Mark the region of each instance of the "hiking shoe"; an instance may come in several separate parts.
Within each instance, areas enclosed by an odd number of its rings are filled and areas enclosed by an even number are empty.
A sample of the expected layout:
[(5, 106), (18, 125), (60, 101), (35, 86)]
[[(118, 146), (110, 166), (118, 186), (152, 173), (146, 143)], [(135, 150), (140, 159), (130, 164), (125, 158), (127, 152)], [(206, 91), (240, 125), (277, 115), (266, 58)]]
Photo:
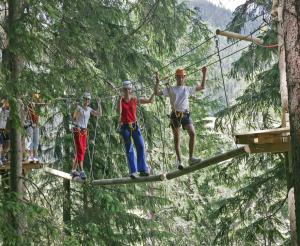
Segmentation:
[(2, 160), (0, 158), (0, 166), (4, 165), (3, 164)]
[(176, 165), (178, 170), (183, 170), (184, 167), (183, 166), (181, 162), (182, 161), (176, 160)]
[(34, 162), (34, 158), (33, 157), (29, 157), (28, 160), (29, 164), (31, 162)]
[(70, 174), (72, 177), (76, 177), (80, 176), (80, 173), (76, 170), (72, 170)]
[(134, 179), (137, 178), (137, 173), (131, 173), (130, 176), (130, 178)]
[(40, 160), (36, 157), (34, 157), (33, 160), (34, 163), (38, 163), (39, 161)]
[(81, 179), (84, 180), (87, 178), (85, 172), (83, 171), (81, 171), (79, 176), (80, 176)]
[(139, 173), (139, 176), (144, 177), (150, 176), (150, 173), (146, 172), (143, 172), (143, 171)]
[(200, 162), (203, 160), (201, 158), (191, 157), (189, 160), (189, 165), (193, 165), (197, 163), (195, 162)]

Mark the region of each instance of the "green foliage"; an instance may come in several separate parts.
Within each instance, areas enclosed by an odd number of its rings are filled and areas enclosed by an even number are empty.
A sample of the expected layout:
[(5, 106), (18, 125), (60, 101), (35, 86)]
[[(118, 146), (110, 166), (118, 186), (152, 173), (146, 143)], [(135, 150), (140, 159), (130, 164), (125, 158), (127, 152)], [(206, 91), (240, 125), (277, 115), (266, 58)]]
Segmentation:
[[(187, 56), (163, 68), (167, 63), (213, 35), (201, 19), (201, 12), (191, 10), (184, 4), (172, 0), (122, 1), (33, 1), (25, 2), (22, 18), (16, 23), (17, 27), (10, 32), (4, 28), (11, 39), (17, 38), (3, 52), (18, 54), (24, 59), (24, 66), (20, 77), (13, 86), (9, 83), (5, 54), (1, 65), (0, 92), (22, 100), (26, 106), (33, 92), (40, 92), (47, 105), (41, 115), (46, 119), (42, 129), (44, 143), (51, 143), (43, 154), (56, 157), (52, 167), (67, 171), (71, 166), (73, 151), (73, 141), (68, 120), (77, 100), (84, 91), (90, 91), (93, 95), (102, 97), (103, 116), (97, 125), (92, 117), (89, 124), (89, 148), (84, 165), (89, 180), (125, 176), (128, 172), (122, 141), (117, 131), (118, 115), (115, 110), (118, 102), (118, 87), (125, 78), (133, 81), (137, 97), (148, 96), (152, 93), (154, 71), (160, 70), (162, 76), (172, 74), (176, 67), (195, 63), (207, 55), (213, 43), (207, 42)], [(284, 168), (282, 155), (262, 155), (241, 157), (169, 182), (158, 184), (133, 185), (112, 187), (94, 187), (89, 182), (85, 185), (71, 183), (71, 220), (63, 222), (63, 203), (68, 194), (61, 181), (38, 171), (30, 175), (25, 181), (28, 202), (21, 203), (10, 197), (1, 196), (0, 238), (4, 242), (11, 240), (12, 245), (17, 244), (19, 239), (6, 220), (8, 208), (26, 221), (23, 236), (23, 244), (40, 245), (140, 245), (152, 242), (161, 245), (260, 245), (264, 242), (287, 242), (287, 226), (285, 222), (287, 215)], [(280, 109), (279, 84), (276, 51), (253, 45), (233, 65), (231, 76), (235, 79), (245, 78), (247, 85), (243, 95), (236, 98), (234, 105), (219, 112), (216, 124), (218, 129), (225, 130), (231, 116), (234, 128), (267, 128), (276, 126)], [(155, 104), (138, 108), (138, 117), (145, 141), (149, 166), (155, 174), (175, 169), (172, 131), (169, 127), (169, 103), (157, 96)], [(191, 99), (191, 110), (198, 141), (195, 155), (207, 158), (234, 148), (231, 138), (222, 133), (206, 127), (204, 118), (221, 108), (222, 104), (218, 98), (212, 101), (209, 95)], [(242, 30), (241, 22), (257, 16), (270, 8), (270, 2), (249, 1), (235, 11), (235, 17), (229, 26), (232, 31)], [(276, 33), (272, 30), (267, 29), (260, 34), (266, 43), (276, 43)], [(188, 136), (184, 133), (182, 137), (182, 152), (185, 162), (188, 155)], [(218, 79), (216, 75), (210, 85), (213, 95), (215, 89), (219, 90)], [(194, 86), (194, 78), (189, 75), (187, 83)], [(219, 70), (210, 68), (210, 73), (215, 74)], [(95, 152), (91, 140), (95, 137)], [(92, 100), (92, 108), (97, 107)], [(225, 62), (226, 69), (229, 63)]]
[[(245, 90), (242, 96), (236, 98), (236, 103), (229, 109), (225, 109), (221, 111), (217, 114), (219, 117), (216, 122), (216, 126), (223, 129), (230, 120), (231, 119), (234, 127), (240, 127), (243, 123), (248, 129), (263, 128), (273, 128), (278, 122), (279, 116), (281, 112), (281, 105), (279, 89), (279, 76), (278, 65), (276, 62), (271, 69), (264, 71), (257, 75), (255, 80), (249, 84), (249, 85)], [(277, 115), (277, 120), (273, 117)], [(259, 121), (256, 119), (262, 119)]]
[[(217, 231), (213, 245), (235, 244), (252, 245), (263, 244), (284, 244), (288, 237), (288, 225), (285, 221), (287, 214), (287, 183), (285, 173), (284, 156), (280, 154), (259, 154), (251, 156), (244, 160), (233, 160), (229, 168), (223, 169), (219, 179), (229, 192), (212, 204), (213, 209), (209, 218), (216, 221)], [(279, 76), (276, 49), (270, 49), (260, 46), (251, 45), (249, 49), (234, 63), (230, 75), (237, 79), (246, 78), (247, 86), (241, 96), (237, 97), (232, 106), (221, 111), (217, 114), (216, 127), (222, 130), (226, 130), (225, 125), (231, 121), (235, 132), (256, 129), (268, 129), (278, 127), (280, 123), (281, 105)], [(254, 17), (262, 11), (270, 8), (270, 2), (249, 1), (235, 11), (235, 17), (229, 26), (234, 31), (240, 31), (242, 27), (234, 25), (240, 21), (244, 21)], [(275, 31), (271, 29), (266, 29), (261, 35), (267, 45), (277, 43)], [(218, 185), (223, 185), (219, 181)]]

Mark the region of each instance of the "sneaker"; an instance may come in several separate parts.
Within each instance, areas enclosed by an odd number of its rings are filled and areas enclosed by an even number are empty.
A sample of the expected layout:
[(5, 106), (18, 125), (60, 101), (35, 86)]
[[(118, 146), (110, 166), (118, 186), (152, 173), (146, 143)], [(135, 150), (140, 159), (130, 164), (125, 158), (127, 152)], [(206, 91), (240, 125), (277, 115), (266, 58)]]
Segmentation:
[(72, 170), (70, 174), (73, 178), (76, 177), (77, 177), (81, 174), (76, 170)]
[(85, 172), (83, 171), (81, 171), (79, 175), (82, 180), (85, 180), (87, 178)]
[(139, 176), (143, 177), (147, 177), (150, 176), (150, 173), (146, 172), (141, 172), (140, 171)]
[(137, 173), (135, 172), (136, 173), (131, 173), (130, 176), (130, 178), (134, 179), (137, 178)]
[(182, 161), (176, 160), (176, 165), (178, 170), (183, 170), (184, 167), (183, 166), (181, 162)]
[(34, 158), (33, 157), (29, 157), (28, 160), (28, 162), (34, 162)]
[(38, 163), (39, 161), (40, 160), (36, 157), (34, 157), (33, 160), (34, 163)]
[(201, 158), (191, 157), (189, 160), (189, 164), (192, 165), (196, 164), (196, 162), (200, 162), (203, 160)]
[(3, 164), (9, 161), (8, 160), (5, 156), (4, 156), (3, 155), (2, 160)]

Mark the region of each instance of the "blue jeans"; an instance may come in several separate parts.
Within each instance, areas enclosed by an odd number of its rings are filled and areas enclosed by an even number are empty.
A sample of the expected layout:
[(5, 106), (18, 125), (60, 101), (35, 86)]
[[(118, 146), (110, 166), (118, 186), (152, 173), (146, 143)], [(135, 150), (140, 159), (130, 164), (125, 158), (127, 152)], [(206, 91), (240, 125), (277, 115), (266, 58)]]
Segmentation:
[(39, 142), (39, 127), (30, 127), (29, 133), (31, 136), (30, 150), (34, 150), (36, 151), (38, 150)]
[[(145, 151), (145, 147), (143, 138), (140, 130), (138, 126), (136, 124), (134, 128), (134, 129), (131, 130), (128, 124), (123, 124), (121, 127), (121, 134), (124, 140), (125, 144), (125, 149), (128, 162), (130, 170), (130, 173), (141, 172), (149, 172), (147, 162), (146, 164)], [(134, 152), (132, 139), (135, 145), (137, 154), (137, 158), (135, 158), (135, 154)]]

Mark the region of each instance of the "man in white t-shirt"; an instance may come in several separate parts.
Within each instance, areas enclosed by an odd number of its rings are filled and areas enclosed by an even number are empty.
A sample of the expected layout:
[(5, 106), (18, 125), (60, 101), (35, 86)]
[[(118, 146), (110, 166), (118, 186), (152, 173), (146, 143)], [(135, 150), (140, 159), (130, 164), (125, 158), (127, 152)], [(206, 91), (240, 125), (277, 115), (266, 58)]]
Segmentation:
[[(83, 168), (83, 163), (86, 150), (87, 146), (87, 128), (89, 120), (91, 114), (94, 116), (99, 117), (102, 115), (102, 111), (100, 101), (100, 99), (97, 99), (98, 107), (98, 111), (94, 110), (89, 106), (91, 98), (91, 94), (87, 92), (83, 94), (83, 106), (77, 105), (76, 109), (73, 115), (73, 119), (75, 126), (73, 129), (73, 133), (76, 151), (75, 157), (72, 169), (71, 174), (74, 177), (78, 176), (82, 179), (87, 179)], [(76, 170), (79, 163), (80, 169), (80, 173)]]
[(183, 130), (187, 130), (190, 138), (189, 143), (189, 164), (191, 165), (200, 160), (202, 160), (193, 156), (194, 152), (195, 144), (195, 131), (193, 123), (190, 117), (189, 107), (189, 103), (188, 98), (195, 93), (204, 89), (205, 85), (206, 75), (207, 69), (205, 66), (201, 69), (202, 73), (202, 82), (194, 87), (186, 86), (184, 84), (186, 77), (186, 73), (184, 69), (180, 68), (176, 70), (175, 77), (177, 82), (177, 86), (168, 86), (162, 91), (159, 90), (159, 76), (157, 72), (156, 79), (156, 84), (154, 90), (156, 95), (162, 95), (170, 98), (170, 103), (172, 108), (171, 119), (171, 126), (173, 131), (175, 150), (177, 158), (176, 163), (178, 170), (184, 169), (183, 168), (180, 151), (180, 128), (182, 124)]

